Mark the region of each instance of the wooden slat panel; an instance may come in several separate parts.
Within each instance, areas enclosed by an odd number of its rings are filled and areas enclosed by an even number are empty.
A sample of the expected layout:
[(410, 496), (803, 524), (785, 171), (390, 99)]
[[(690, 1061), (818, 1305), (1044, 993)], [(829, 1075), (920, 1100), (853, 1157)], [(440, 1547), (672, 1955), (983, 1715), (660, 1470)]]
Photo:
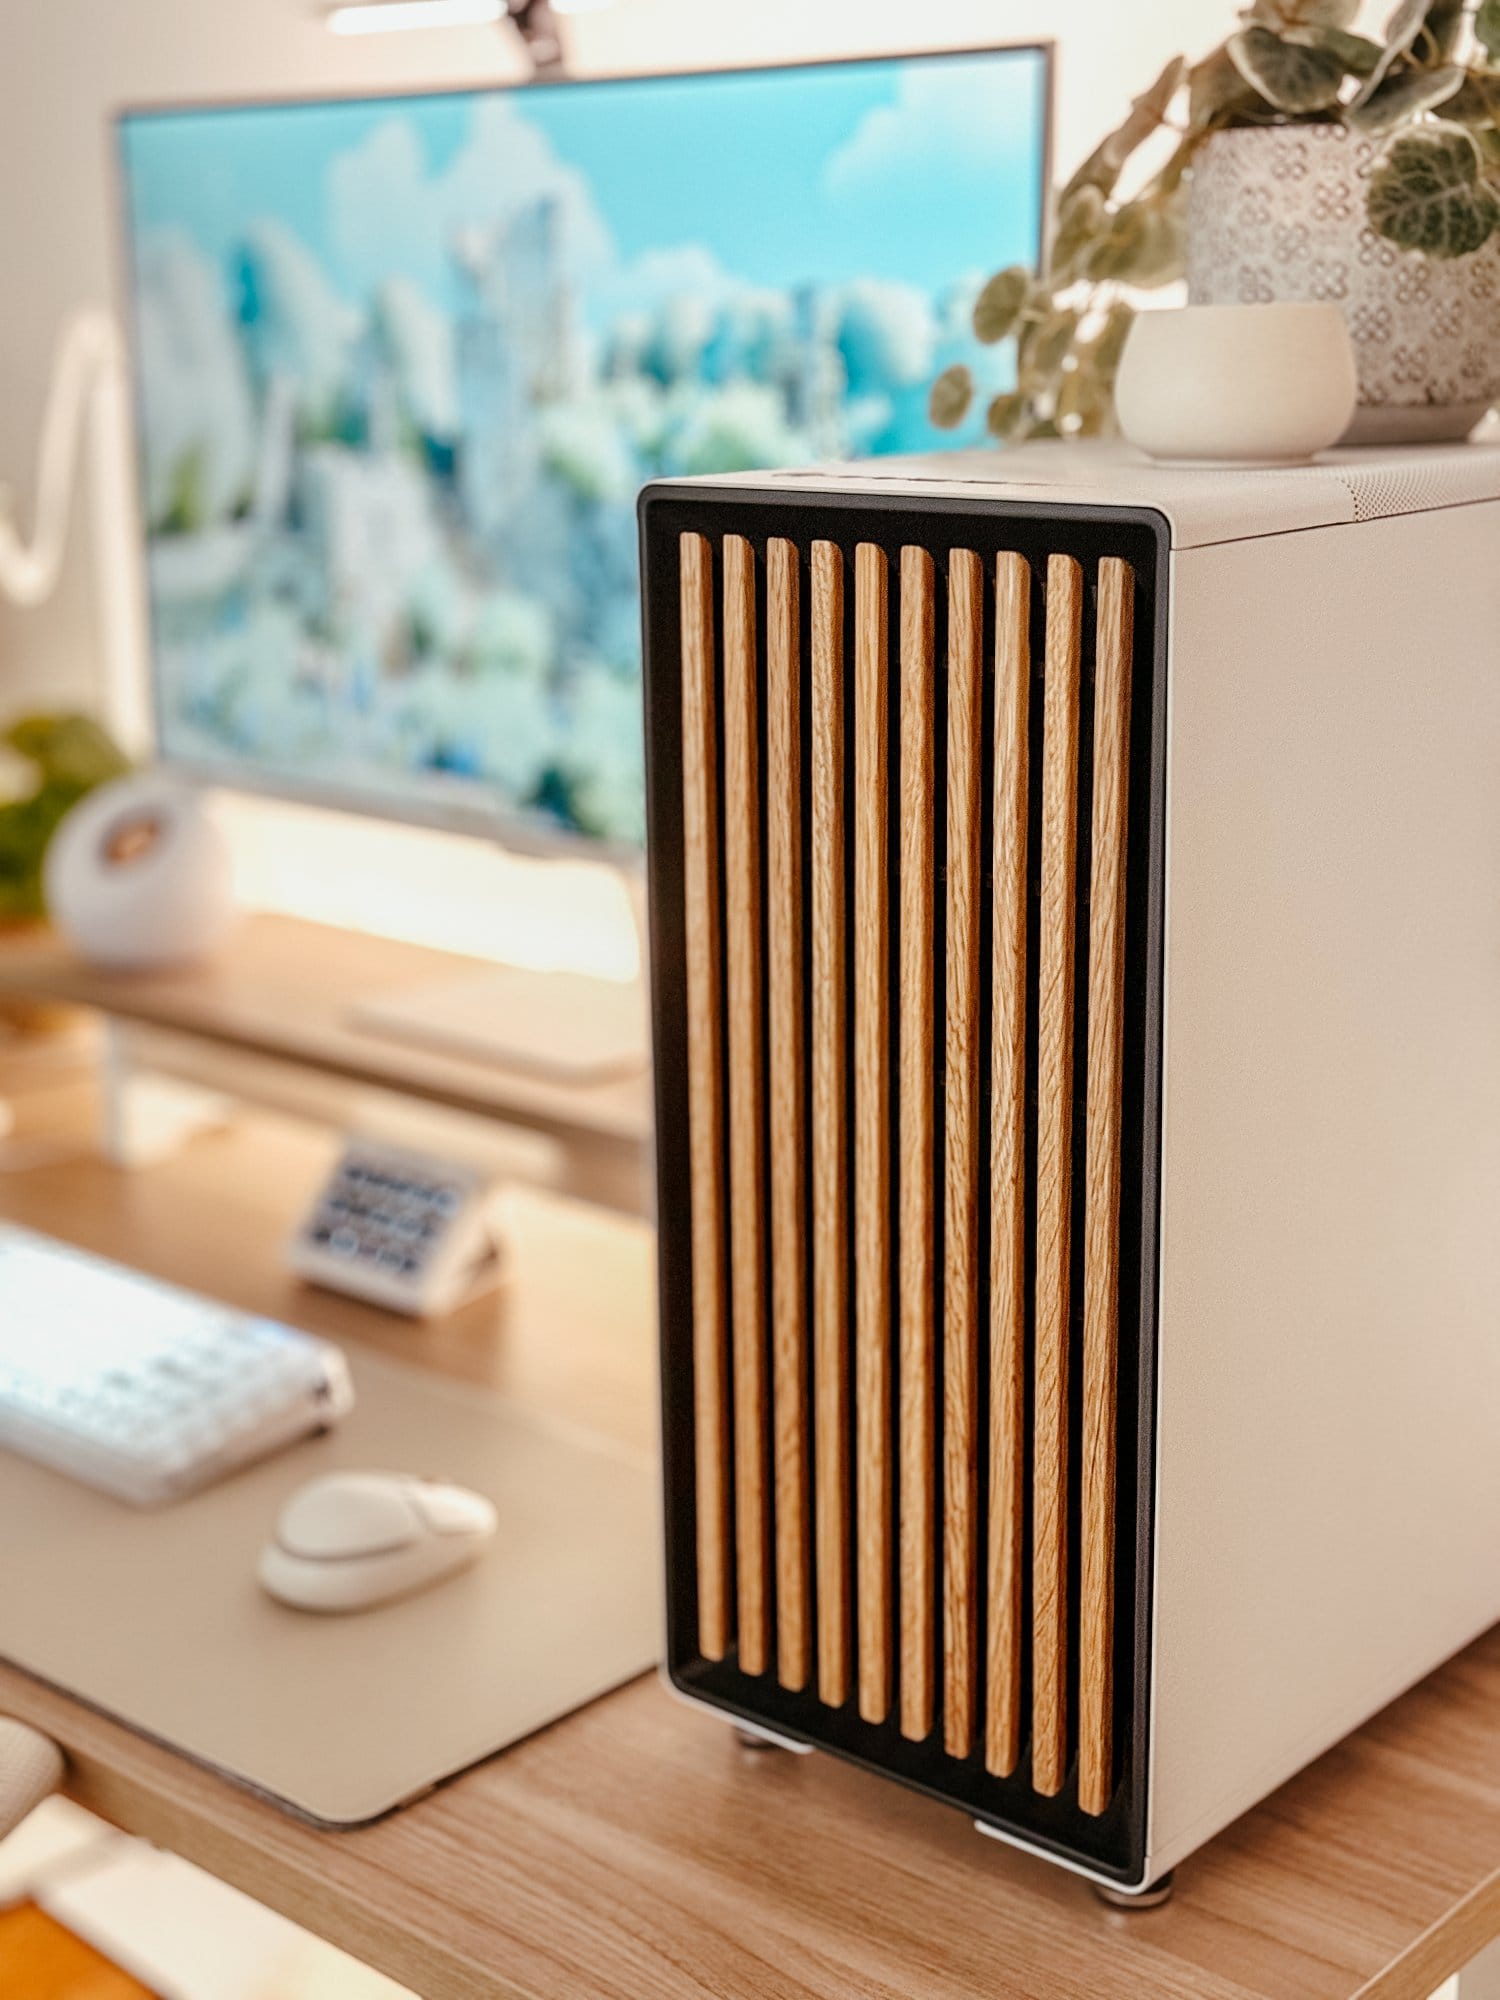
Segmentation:
[(1060, 1791), (1066, 1774), (1068, 1398), (1068, 1360), (1076, 811), (1082, 588), (1080, 565), (1070, 556), (1049, 558), (1047, 588), (1038, 1013), (1038, 1113), (1036, 1210), (1032, 1758), (1034, 1787), (1047, 1796)]
[(1022, 1602), (1025, 1463), (1025, 1317), (1024, 1282), (1026, 1070), (1025, 1066), (1031, 571), (1023, 557), (1007, 553), (997, 559), (996, 593), (993, 826), (991, 1121), (990, 1384), (986, 1769), (999, 1776), (1015, 1771), (1021, 1736)]
[(754, 555), (746, 539), (726, 535), (723, 546), (725, 917), (728, 1018), (731, 1313), (739, 1666), (750, 1676), (765, 1672), (769, 1663), (767, 1343), (764, 1267), (761, 949), (759, 779)]
[(946, 991), (944, 1219), (944, 1745), (950, 1756), (967, 1757), (973, 1740), (977, 1672), (978, 1254), (979, 1135), (978, 1098), (983, 569), (977, 554), (955, 549), (949, 560), (948, 654)]
[(922, 548), (905, 547), (901, 556), (899, 1122), (899, 1516), (900, 1727), (906, 1738), (923, 1741), (932, 1730), (934, 1706), (934, 1226), (933, 874), (935, 605), (933, 558)]
[(798, 553), (792, 542), (771, 539), (767, 552), (767, 918), (769, 973), (770, 1169), (772, 1284), (773, 1449), (777, 1596), (777, 1679), (790, 1690), (806, 1687), (809, 1673), (811, 1592), (807, 1521), (807, 1381), (802, 880), (800, 579)]
[(858, 1684), (859, 1713), (867, 1722), (885, 1720), (891, 1701), (890, 1277), (889, 1272), (890, 1167), (888, 795), (888, 597), (886, 556), (872, 544), (860, 544), (856, 549), (855, 602), (854, 800), (855, 878), (854, 949), (855, 1407)]
[(1095, 681), (1087, 1061), (1082, 1449), (1080, 1542), (1079, 1805), (1085, 1813), (1103, 1813), (1113, 1791), (1113, 1671), (1119, 1249), (1121, 1173), (1121, 1072), (1124, 1024), (1125, 883), (1134, 579), (1125, 562), (1107, 557), (1099, 566)]
[(706, 537), (686, 532), (680, 539), (686, 973), (693, 1314), (695, 1483), (698, 1649), (708, 1660), (722, 1659), (727, 1649), (730, 1627), (728, 1324), (724, 1240), (723, 1139), (717, 741), (712, 555)]
[(845, 866), (843, 563), (835, 544), (815, 541), (811, 554), (811, 684), (812, 1188), (815, 1462), (814, 1468), (818, 1694), (825, 1703), (839, 1707), (847, 1700), (849, 1680), (850, 1572), (848, 1507), (849, 1419), (846, 1359), (847, 1305)]

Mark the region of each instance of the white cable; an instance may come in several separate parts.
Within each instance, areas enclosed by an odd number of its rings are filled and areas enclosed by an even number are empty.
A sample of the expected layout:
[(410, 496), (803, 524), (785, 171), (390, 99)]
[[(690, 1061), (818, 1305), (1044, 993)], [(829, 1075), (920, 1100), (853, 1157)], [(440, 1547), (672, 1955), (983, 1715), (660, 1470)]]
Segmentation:
[(0, 1717), (0, 1838), (11, 1831), (39, 1804), (59, 1788), (66, 1771), (61, 1750), (40, 1732), (12, 1718)]
[(0, 591), (20, 606), (33, 607), (43, 603), (56, 588), (64, 555), (83, 424), (95, 387), (116, 387), (123, 368), (120, 338), (112, 318), (100, 309), (85, 309), (72, 314), (65, 323), (44, 413), (39, 451), (34, 526), (28, 542), (14, 521), (10, 494), (0, 499)]

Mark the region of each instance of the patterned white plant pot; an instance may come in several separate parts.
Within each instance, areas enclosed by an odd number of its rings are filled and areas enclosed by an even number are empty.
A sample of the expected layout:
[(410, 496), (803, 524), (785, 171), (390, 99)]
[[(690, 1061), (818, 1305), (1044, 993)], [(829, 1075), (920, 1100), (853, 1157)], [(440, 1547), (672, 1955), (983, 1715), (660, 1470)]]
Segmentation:
[(1365, 218), (1365, 187), (1382, 146), (1333, 123), (1238, 128), (1214, 135), (1195, 161), (1189, 203), (1187, 275), (1191, 303), (1331, 300), (1343, 308), (1355, 349), (1361, 401), (1344, 442), (1368, 444), (1462, 439), (1500, 397), (1500, 237), (1470, 256), (1445, 262), (1402, 250), (1370, 230)]

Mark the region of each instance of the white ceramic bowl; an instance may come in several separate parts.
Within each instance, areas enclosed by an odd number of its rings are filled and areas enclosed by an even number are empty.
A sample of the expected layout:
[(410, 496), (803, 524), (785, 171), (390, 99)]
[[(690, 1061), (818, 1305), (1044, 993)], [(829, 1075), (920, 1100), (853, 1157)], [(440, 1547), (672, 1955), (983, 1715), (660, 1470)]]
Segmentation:
[(1347, 327), (1339, 308), (1329, 302), (1204, 305), (1142, 313), (1132, 327), (1119, 368), (1115, 392), (1117, 414), (1125, 437), (1154, 457), (1169, 460), (1229, 463), (1284, 463), (1301, 461), (1337, 442), (1351, 421), (1358, 396), (1355, 363)]

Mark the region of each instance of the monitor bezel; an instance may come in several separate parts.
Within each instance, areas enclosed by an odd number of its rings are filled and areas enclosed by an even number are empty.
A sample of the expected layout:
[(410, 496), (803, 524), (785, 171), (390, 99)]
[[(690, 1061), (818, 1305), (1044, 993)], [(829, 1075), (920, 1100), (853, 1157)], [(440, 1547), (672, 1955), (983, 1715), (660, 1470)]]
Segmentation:
[(112, 292), (128, 369), (127, 422), (137, 520), (135, 537), (142, 613), (142, 642), (152, 761), (196, 784), (283, 803), (480, 838), (518, 854), (549, 858), (591, 859), (639, 870), (645, 845), (586, 834), (521, 806), (491, 805), (457, 793), (479, 788), (470, 780), (456, 780), (454, 801), (425, 796), (403, 798), (373, 785), (345, 785), (231, 760), (195, 757), (165, 748), (155, 610), (147, 576), (148, 542), (144, 519), (145, 465), (137, 414), (143, 394), (135, 300), (138, 250), (128, 202), (123, 133), (132, 120), (268, 109), (413, 102), (453, 97), (482, 97), (543, 89), (605, 89), (634, 83), (695, 81), (896, 63), (914, 64), (951, 58), (1031, 55), (1039, 57), (1041, 155), (1033, 269), (1041, 269), (1050, 228), (1057, 64), (1055, 38), (1044, 38), (677, 69), (538, 76), (393, 89), (302, 92), (293, 91), (123, 102), (111, 110)]

